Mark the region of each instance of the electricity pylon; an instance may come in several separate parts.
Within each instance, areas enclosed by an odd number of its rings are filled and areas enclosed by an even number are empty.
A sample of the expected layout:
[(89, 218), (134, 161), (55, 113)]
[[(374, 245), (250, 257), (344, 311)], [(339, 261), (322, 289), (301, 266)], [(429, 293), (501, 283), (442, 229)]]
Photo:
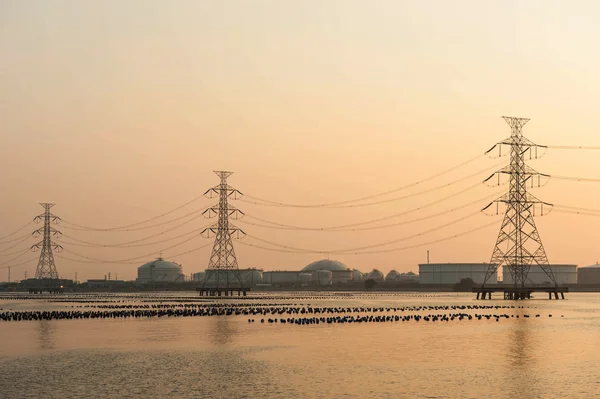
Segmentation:
[(59, 277), (56, 267), (53, 255), (53, 251), (62, 252), (62, 247), (53, 241), (51, 237), (60, 238), (62, 233), (50, 225), (60, 223), (60, 218), (52, 214), (49, 210), (55, 205), (48, 203), (41, 203), (40, 205), (45, 208), (45, 212), (35, 217), (33, 222), (40, 223), (43, 219), (44, 226), (34, 231), (32, 236), (36, 237), (43, 236), (42, 240), (30, 248), (33, 251), (41, 250), (35, 276), (36, 279), (58, 279)]
[(509, 192), (488, 205), (484, 210), (490, 207), (493, 203), (506, 205), (506, 211), (482, 287), (486, 284), (489, 278), (502, 266), (506, 265), (516, 287), (524, 288), (531, 265), (538, 265), (547, 275), (556, 288), (557, 284), (551, 269), (539, 234), (534, 221), (535, 210), (537, 205), (541, 208), (540, 215), (544, 214), (544, 205), (548, 210), (553, 205), (539, 200), (527, 191), (527, 184), (534, 185), (536, 178), (539, 186), (541, 176), (549, 177), (539, 173), (525, 164), (525, 156), (537, 157), (537, 150), (540, 146), (523, 137), (522, 128), (530, 119), (503, 116), (503, 118), (511, 128), (511, 136), (495, 145), (488, 153), (497, 147), (510, 146), (510, 164), (491, 176), (486, 181), (496, 175), (505, 174), (509, 176)]
[(202, 231), (202, 235), (208, 238), (214, 235), (215, 239), (208, 266), (202, 288), (220, 290), (234, 288), (244, 288), (233, 244), (231, 238), (244, 238), (245, 232), (230, 223), (229, 218), (236, 219), (243, 217), (244, 213), (228, 203), (230, 199), (238, 199), (243, 195), (240, 191), (228, 185), (227, 178), (234, 172), (214, 171), (220, 179), (220, 184), (205, 192), (205, 196), (212, 198), (218, 195), (219, 203), (205, 210), (203, 214), (207, 217), (218, 217), (217, 222)]

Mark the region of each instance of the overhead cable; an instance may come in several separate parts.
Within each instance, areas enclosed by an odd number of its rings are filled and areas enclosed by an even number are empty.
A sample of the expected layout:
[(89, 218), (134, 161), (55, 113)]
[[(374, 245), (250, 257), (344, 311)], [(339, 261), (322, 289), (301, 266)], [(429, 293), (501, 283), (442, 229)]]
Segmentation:
[[(9, 234), (2, 237), (0, 237), (0, 241), (1, 241), (9, 237), (10, 237), (26, 228), (28, 226), (33, 222), (30, 221), (18, 229)], [(0, 244), (3, 244), (5, 242), (0, 242)], [(9, 242), (11, 241), (6, 241)]]
[[(373, 230), (385, 228), (395, 227), (408, 224), (430, 219), (457, 211), (476, 204), (486, 200), (490, 198), (497, 197), (500, 193), (495, 193), (476, 200), (453, 208), (445, 211), (429, 215), (400, 222), (375, 226), (359, 227), (347, 227), (348, 225), (325, 227), (320, 228), (316, 227), (306, 227), (287, 225), (277, 223), (269, 222), (272, 225), (266, 224), (262, 224), (241, 220), (239, 222), (258, 227), (283, 230), (321, 231), (326, 232), (341, 232), (356, 231)], [(367, 222), (363, 222), (360, 224), (369, 224), (373, 221), (368, 221)], [(398, 215), (392, 215), (392, 217), (396, 217)], [(402, 212), (405, 214), (408, 212)], [(422, 207), (417, 209), (422, 209)]]
[[(307, 205), (308, 204), (296, 204), (273, 201), (245, 194), (244, 197), (252, 199), (259, 202), (248, 201), (243, 198), (239, 199), (244, 202), (252, 203), (257, 205), (272, 206), (307, 208), (337, 207), (367, 200), (390, 194), (410, 188), (424, 183), (451, 172), (472, 162), (484, 156), (484, 154), (480, 154), (447, 170), (416, 182), (411, 183), (407, 185), (383, 192), (350, 200), (340, 201), (328, 203)], [(368, 206), (366, 205), (355, 205), (358, 206)]]
[[(416, 212), (438, 204), (469, 191), (481, 185), (478, 183), (463, 190), (458, 191), (454, 193), (423, 205), (387, 216), (366, 221), (340, 225), (324, 227), (323, 229), (340, 229), (366, 225), (388, 220)], [(278, 223), (255, 217), (247, 213), (245, 217), (252, 219), (271, 224), (292, 229), (304, 229), (303, 227)], [(499, 191), (497, 193), (493, 195), (499, 195)]]
[(421, 232), (400, 238), (376, 244), (365, 246), (344, 249), (332, 250), (316, 250), (301, 248), (280, 244), (279, 243), (267, 240), (251, 235), (247, 234), (247, 236), (254, 239), (268, 244), (287, 249), (306, 252), (308, 253), (331, 254), (341, 254), (379, 247), (388, 245), (414, 238), (419, 237), (463, 221), (480, 213), (481, 212), (477, 211), (470, 214), (453, 220)]
[[(407, 246), (371, 251), (356, 252), (350, 253), (341, 253), (338, 255), (356, 255), (373, 254), (395, 252), (418, 248), (428, 246), (442, 242), (447, 241), (463, 236), (482, 230), (497, 224), (495, 220), (494, 222), (488, 223), (453, 235), (419, 244), (416, 244)], [(305, 251), (297, 251), (275, 248), (270, 248), (242, 241), (240, 241), (239, 244), (260, 249), (276, 252), (303, 254), (308, 253)], [(317, 252), (315, 253), (325, 254), (324, 252)], [(314, 253), (316, 252), (309, 252)]]
[[(137, 261), (117, 261), (109, 262), (98, 260), (82, 260), (65, 257), (61, 255), (56, 255), (56, 257), (61, 259), (80, 263), (95, 264), (109, 263), (112, 264), (139, 264), (139, 260)], [(211, 241), (205, 244), (187, 251), (182, 252), (171, 256), (169, 258), (173, 259), (177, 257), (185, 255), (199, 250), (209, 246), (213, 244)], [(151, 256), (156, 254), (156, 251), (152, 254), (146, 256)]]
[[(194, 211), (175, 219), (163, 223), (137, 228), (130, 228), (132, 227), (147, 223), (168, 215), (204, 197), (204, 195), (201, 195), (169, 211), (162, 214), (143, 221), (138, 222), (126, 225), (108, 228), (100, 228), (87, 226), (78, 224), (62, 219), (62, 222), (67, 224), (78, 228), (83, 230), (98, 231), (133, 231), (151, 228), (164, 225), (174, 221), (179, 220), (185, 217), (204, 210), (204, 209)], [(75, 228), (67, 227), (71, 229), (76, 230)]]
[(548, 145), (545, 147), (552, 149), (566, 149), (573, 150), (571, 149), (586, 150), (600, 150), (600, 146), (575, 146), (555, 145)]
[[(131, 258), (116, 260), (107, 260), (99, 259), (82, 255), (70, 250), (67, 248), (63, 248), (64, 251), (73, 255), (78, 256), (84, 259), (94, 261), (100, 263), (125, 263), (131, 261), (142, 259), (156, 254), (157, 250), (152, 252), (141, 256)], [(196, 236), (192, 236), (192, 237), (163, 249), (158, 252), (164, 252), (170, 249), (174, 248), (190, 241), (196, 238)]]
[(20, 263), (7, 266), (4, 266), (0, 267), (0, 269), (16, 268), (16, 267), (24, 265), (32, 262), (38, 260), (38, 259), (37, 255), (35, 258), (28, 259), (27, 261), (24, 261)]

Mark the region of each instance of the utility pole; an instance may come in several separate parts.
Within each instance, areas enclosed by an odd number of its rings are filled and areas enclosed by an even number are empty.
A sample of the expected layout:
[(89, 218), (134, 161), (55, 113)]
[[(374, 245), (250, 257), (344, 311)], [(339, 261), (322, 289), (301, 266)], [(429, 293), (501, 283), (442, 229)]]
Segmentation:
[(204, 211), (205, 217), (219, 217), (216, 223), (202, 231), (202, 235), (208, 238), (214, 235), (215, 239), (208, 266), (202, 287), (202, 289), (208, 288), (216, 290), (234, 288), (244, 288), (233, 244), (231, 239), (245, 236), (244, 231), (231, 224), (229, 219), (239, 219), (244, 215), (242, 211), (229, 204), (228, 199), (239, 199), (243, 194), (238, 190), (228, 185), (227, 178), (234, 172), (214, 171), (220, 179), (220, 184), (206, 191), (205, 196), (213, 198), (218, 196), (220, 202)]
[(34, 231), (32, 236), (36, 237), (43, 236), (43, 240), (31, 247), (33, 251), (41, 250), (40, 256), (37, 267), (35, 277), (37, 279), (59, 279), (53, 255), (53, 250), (61, 252), (63, 247), (53, 242), (52, 237), (57, 238), (61, 238), (61, 232), (51, 226), (51, 224), (59, 224), (60, 218), (52, 214), (49, 210), (55, 205), (48, 203), (39, 204), (46, 209), (44, 213), (35, 217), (33, 222), (37, 223), (44, 222), (44, 226)]
[(496, 172), (485, 181), (487, 181), (497, 175), (499, 180), (501, 174), (509, 175), (509, 192), (505, 194), (487, 206), (483, 210), (487, 209), (494, 204), (506, 204), (506, 211), (482, 287), (486, 284), (490, 277), (502, 266), (506, 265), (513, 281), (515, 289), (524, 288), (528, 273), (532, 264), (538, 265), (547, 275), (556, 288), (557, 284), (548, 261), (547, 256), (537, 229), (534, 220), (536, 206), (540, 208), (539, 215), (544, 215), (544, 206), (548, 211), (552, 205), (548, 203), (541, 201), (527, 191), (527, 185), (540, 185), (540, 177), (550, 177), (536, 171), (525, 164), (526, 153), (532, 158), (537, 158), (537, 150), (540, 146), (525, 138), (522, 133), (522, 128), (530, 120), (525, 118), (503, 117), (511, 129), (511, 136), (495, 145), (488, 153), (497, 147), (501, 152), (501, 147), (505, 145), (510, 147), (510, 165)]

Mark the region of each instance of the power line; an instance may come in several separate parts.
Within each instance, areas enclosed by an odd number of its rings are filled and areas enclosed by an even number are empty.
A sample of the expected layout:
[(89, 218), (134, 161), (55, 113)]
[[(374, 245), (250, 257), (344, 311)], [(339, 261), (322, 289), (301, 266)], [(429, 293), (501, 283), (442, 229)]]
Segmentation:
[(65, 227), (72, 230), (106, 231), (136, 231), (160, 226), (179, 220), (196, 213), (204, 211), (204, 208), (197, 210), (191, 212), (187, 214), (171, 220), (161, 223), (153, 225), (136, 228), (131, 228), (160, 218), (170, 214), (178, 210), (203, 197), (204, 196), (199, 196), (188, 202), (170, 211), (155, 217), (139, 222), (117, 227), (109, 228), (99, 228), (73, 223), (63, 219), (62, 221), (68, 225), (75, 226), (73, 227)]
[[(25, 238), (29, 238), (30, 236), (30, 234), (28, 233), (21, 236), (8, 240), (4, 241), (5, 242), (0, 242), (0, 245), (6, 244), (20, 240), (24, 239)], [(20, 242), (22, 242), (21, 240)]]
[[(272, 206), (307, 208), (336, 207), (379, 197), (400, 191), (416, 186), (451, 172), (472, 162), (484, 156), (484, 154), (481, 154), (457, 165), (449, 169), (416, 182), (397, 188), (383, 192), (350, 200), (319, 204), (305, 205), (307, 204), (296, 204), (273, 201), (245, 194), (245, 197), (253, 199), (261, 202), (256, 202), (245, 200), (242, 197), (240, 200), (245, 202), (252, 203), (257, 205)], [(365, 205), (356, 205), (359, 206), (367, 206)]]
[[(447, 196), (420, 206), (387, 216), (366, 221), (325, 227), (319, 230), (335, 230), (367, 225), (392, 219), (419, 211), (438, 204), (465, 193), (481, 185), (478, 183), (465, 189), (451, 194)], [(252, 219), (271, 224), (276, 226), (285, 227), (285, 229), (295, 230), (296, 229), (300, 230), (311, 229), (299, 226), (283, 224), (252, 216), (246, 213), (246, 217)]]
[[(258, 227), (283, 230), (321, 231), (326, 232), (341, 232), (356, 231), (373, 230), (385, 228), (395, 227), (408, 224), (430, 219), (447, 214), (448, 214), (475, 204), (498, 195), (498, 193), (492, 194), (476, 200), (453, 208), (449, 210), (409, 220), (396, 223), (375, 226), (363, 227), (325, 227), (321, 228), (315, 227), (305, 227), (277, 224), (273, 223), (273, 225), (260, 224), (241, 220), (240, 222)], [(370, 223), (371, 221), (363, 222), (362, 224)]]
[[(124, 262), (108, 262), (97, 260), (93, 261), (87, 260), (82, 260), (65, 257), (61, 255), (56, 256), (61, 259), (80, 263), (95, 264), (103, 263), (120, 264), (139, 264), (139, 262), (128, 261)], [(211, 242), (205, 244), (187, 251), (183, 252), (171, 256), (169, 257), (173, 259), (177, 257), (182, 256), (194, 252), (207, 247), (213, 243), (209, 243)], [(155, 253), (151, 254), (154, 255)], [(152, 255), (147, 255), (150, 256)]]
[(300, 251), (308, 253), (328, 254), (341, 254), (369, 249), (392, 244), (414, 238), (419, 237), (463, 221), (480, 213), (481, 212), (477, 211), (468, 215), (437, 226), (419, 233), (388, 241), (376, 244), (339, 250), (328, 250), (328, 251), (299, 248), (281, 244), (250, 235), (247, 236), (256, 240), (272, 245), (286, 249)]
[[(149, 257), (150, 256), (155, 255), (157, 251), (152, 252), (141, 256), (131, 258), (118, 260), (105, 260), (94, 258), (79, 254), (73, 251), (66, 249), (63, 250), (66, 252), (78, 256), (82, 258), (100, 263), (125, 263), (125, 262), (137, 260)], [(181, 245), (190, 241), (197, 237), (193, 236), (192, 237), (173, 245), (163, 249), (157, 252), (163, 252)]]
[(18, 253), (20, 254), (11, 259), (7, 261), (0, 263), (0, 265), (5, 265), (12, 262), (17, 259), (24, 255), (24, 254), (29, 252), (30, 251), (29, 247), (28, 249), (23, 250)]
[(183, 234), (169, 238), (163, 240), (146, 243), (129, 245), (94, 244), (80, 243), (73, 242), (59, 241), (63, 244), (81, 247), (94, 248), (125, 248), (140, 247), (154, 245), (163, 243), (187, 236), (191, 234), (196, 233), (202, 231), (205, 227), (193, 230)]
[[(129, 244), (132, 244), (147, 240), (158, 236), (163, 235), (191, 222), (192, 221), (201, 217), (203, 215), (197, 215), (197, 216), (175, 226), (174, 226), (167, 230), (162, 231), (153, 235), (138, 239), (125, 242), (119, 243), (119, 245), (115, 245), (115, 247), (125, 247)], [(76, 238), (68, 235), (63, 234), (63, 236), (81, 243), (87, 244), (91, 246), (101, 246), (104, 244), (100, 244), (82, 240)]]
[(31, 235), (29, 234), (26, 235), (21, 237), (19, 237), (20, 241), (13, 245), (9, 247), (0, 250), (0, 253), (7, 251), (14, 248), (18, 246), (22, 243), (29, 239)]
[[(419, 244), (381, 250), (349, 253), (343, 253), (340, 255), (357, 255), (374, 254), (396, 252), (428, 246), (442, 242), (447, 241), (463, 236), (479, 231), (497, 224), (495, 221), (453, 235)], [(242, 241), (239, 241), (239, 244), (260, 249), (276, 252), (303, 254), (308, 252), (265, 247)]]
[(568, 180), (582, 182), (600, 182), (600, 178), (587, 178), (577, 177), (563, 176), (555, 175), (551, 175), (549, 176), (555, 179), (566, 180)]
[[(27, 227), (31, 224), (31, 221), (29, 221), (29, 222), (18, 229), (9, 234), (2, 237), (0, 237), (0, 241), (5, 239), (6, 238), (10, 237), (26, 228)], [(0, 242), (0, 244), (3, 244), (3, 242)], [(9, 242), (11, 241), (6, 241)]]
[(600, 150), (600, 146), (575, 146), (555, 145), (547, 145), (546, 148), (553, 149), (562, 149), (571, 150), (575, 149), (582, 150)]
[(16, 264), (13, 265), (0, 267), (0, 269), (16, 268), (17, 267), (33, 262), (37, 260), (38, 259), (37, 255), (36, 257), (29, 259), (26, 261)]

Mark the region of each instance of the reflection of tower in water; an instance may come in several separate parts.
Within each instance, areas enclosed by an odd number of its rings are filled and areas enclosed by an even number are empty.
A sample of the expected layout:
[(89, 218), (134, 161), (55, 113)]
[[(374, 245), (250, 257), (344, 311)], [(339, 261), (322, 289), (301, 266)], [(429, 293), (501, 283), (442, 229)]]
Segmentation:
[[(536, 352), (537, 348), (535, 334), (532, 330), (532, 326), (529, 320), (525, 319), (523, 309), (518, 308), (515, 315), (515, 322), (512, 329), (507, 336), (508, 341), (506, 354), (505, 375), (506, 380), (504, 385), (509, 392), (504, 396), (524, 399), (541, 397), (539, 384), (541, 383), (536, 372), (537, 363)], [(520, 318), (516, 318), (517, 314)]]
[(55, 345), (53, 338), (53, 322), (48, 320), (42, 320), (37, 323), (38, 325), (38, 338), (39, 348), (42, 350), (49, 350), (54, 349)]
[(211, 339), (215, 344), (220, 345), (225, 345), (231, 343), (235, 334), (237, 333), (237, 330), (230, 319), (226, 316), (219, 316), (212, 318), (213, 325), (210, 331)]

